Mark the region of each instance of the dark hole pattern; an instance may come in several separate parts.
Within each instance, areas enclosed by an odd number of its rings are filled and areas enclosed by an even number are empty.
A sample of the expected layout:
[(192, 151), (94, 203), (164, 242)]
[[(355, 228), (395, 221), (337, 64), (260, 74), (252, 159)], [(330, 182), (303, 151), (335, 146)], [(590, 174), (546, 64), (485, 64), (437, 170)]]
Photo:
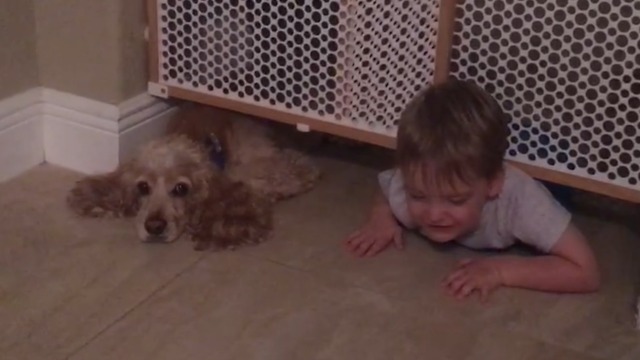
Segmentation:
[(431, 83), (434, 73), (438, 22), (439, 0), (400, 1), (376, 0), (345, 1), (341, 0), (311, 1), (245, 1), (203, 0), (181, 1), (161, 0), (158, 7), (160, 19), (160, 74), (162, 83), (207, 94), (246, 102), (382, 133), (394, 134), (403, 107), (418, 91)]
[(507, 154), (508, 158), (577, 175), (636, 189), (640, 188), (640, 173), (634, 164), (640, 164), (640, 120), (640, 13), (640, 0), (602, 2), (585, 0), (563, 1), (464, 0), (459, 3), (453, 42), (451, 76), (476, 81), (499, 100), (510, 118), (511, 144)]
[(353, 60), (352, 72), (347, 82), (353, 85), (351, 107), (354, 114), (359, 120), (366, 121), (368, 126), (374, 128), (381, 125), (387, 130), (395, 134), (398, 119), (405, 104), (420, 90), (431, 83), (434, 74), (435, 56), (437, 37), (437, 20), (440, 0), (405, 1), (359, 0), (354, 3), (355, 16), (351, 17), (355, 22), (355, 29), (348, 29), (348, 34), (353, 34), (354, 38), (348, 43), (355, 46), (348, 57)]

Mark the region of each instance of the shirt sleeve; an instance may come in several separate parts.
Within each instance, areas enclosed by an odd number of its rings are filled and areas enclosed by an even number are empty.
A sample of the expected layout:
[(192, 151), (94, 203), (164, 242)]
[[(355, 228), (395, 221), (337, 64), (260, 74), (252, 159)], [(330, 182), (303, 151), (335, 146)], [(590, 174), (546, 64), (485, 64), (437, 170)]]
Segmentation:
[(511, 209), (510, 230), (515, 238), (540, 250), (547, 253), (552, 249), (567, 228), (571, 220), (571, 215), (552, 195), (540, 182), (523, 174), (518, 186), (511, 190)]
[(407, 197), (404, 185), (404, 181), (401, 172), (397, 169), (391, 169), (381, 172), (378, 176), (379, 185), (383, 194), (387, 200), (392, 212), (398, 221), (404, 226), (408, 228), (415, 228), (414, 224), (408, 212)]

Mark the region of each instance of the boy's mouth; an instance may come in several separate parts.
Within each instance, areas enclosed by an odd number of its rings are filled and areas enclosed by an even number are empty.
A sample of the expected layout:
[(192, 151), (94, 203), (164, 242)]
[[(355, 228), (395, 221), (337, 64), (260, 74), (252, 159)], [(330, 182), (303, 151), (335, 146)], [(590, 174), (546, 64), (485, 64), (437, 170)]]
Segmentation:
[(434, 224), (428, 224), (427, 227), (431, 228), (440, 229), (444, 229), (449, 228), (453, 226), (452, 224), (448, 225)]

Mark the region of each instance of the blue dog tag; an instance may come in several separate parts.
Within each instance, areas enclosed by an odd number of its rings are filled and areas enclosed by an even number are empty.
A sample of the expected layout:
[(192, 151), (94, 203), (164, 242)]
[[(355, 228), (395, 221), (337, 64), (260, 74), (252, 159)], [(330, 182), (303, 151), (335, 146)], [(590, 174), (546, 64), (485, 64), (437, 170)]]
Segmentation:
[(221, 170), (224, 170), (226, 163), (226, 157), (223, 149), (219, 140), (215, 135), (216, 134), (210, 133), (208, 140), (208, 145), (210, 146), (209, 155), (210, 160)]

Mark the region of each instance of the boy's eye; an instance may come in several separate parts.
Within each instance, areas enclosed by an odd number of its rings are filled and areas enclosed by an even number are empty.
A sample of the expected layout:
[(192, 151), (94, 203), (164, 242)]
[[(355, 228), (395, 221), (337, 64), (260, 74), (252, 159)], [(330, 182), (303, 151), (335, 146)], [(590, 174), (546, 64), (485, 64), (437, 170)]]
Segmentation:
[(455, 196), (457, 197), (452, 197), (448, 199), (449, 202), (455, 205), (462, 205), (466, 203), (469, 199), (469, 197), (467, 196)]
[(415, 200), (419, 200), (424, 199), (424, 195), (417, 193), (413, 193), (409, 192), (408, 194), (411, 199)]

